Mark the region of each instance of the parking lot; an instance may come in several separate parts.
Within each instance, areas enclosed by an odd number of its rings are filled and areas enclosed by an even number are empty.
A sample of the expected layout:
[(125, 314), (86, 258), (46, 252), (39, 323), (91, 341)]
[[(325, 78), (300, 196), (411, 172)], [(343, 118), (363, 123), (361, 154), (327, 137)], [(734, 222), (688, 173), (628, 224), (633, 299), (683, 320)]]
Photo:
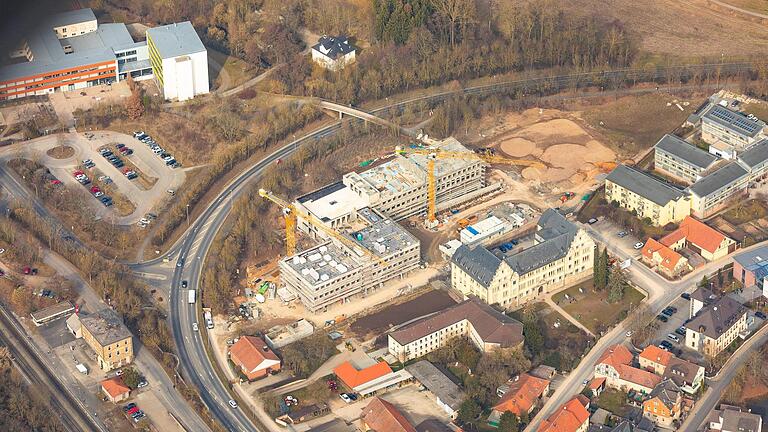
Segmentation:
[[(46, 136), (18, 145), (8, 147), (0, 154), (0, 159), (8, 160), (19, 157), (37, 161), (48, 168), (57, 179), (80, 190), (88, 197), (87, 204), (95, 216), (119, 225), (129, 225), (137, 223), (148, 213), (153, 211), (163, 200), (171, 198), (167, 190), (176, 190), (183, 184), (185, 177), (184, 168), (172, 168), (146, 145), (133, 137), (125, 134), (107, 131), (87, 135), (76, 133), (65, 134), (60, 142), (56, 136)], [(131, 201), (133, 211), (126, 215), (119, 215), (112, 206), (107, 207), (95, 196), (97, 192), (91, 190), (94, 181), (103, 175), (108, 176), (122, 198)], [(74, 155), (65, 159), (57, 159), (48, 155), (47, 151), (62, 144), (74, 148)], [(116, 166), (98, 152), (103, 148), (109, 149), (122, 161), (122, 166)], [(89, 182), (85, 185), (75, 177), (78, 170), (83, 171)], [(137, 176), (142, 178), (129, 179), (123, 171), (127, 167), (135, 171)], [(131, 150), (131, 154), (122, 154), (116, 146), (122, 144)], [(91, 160), (90, 169), (84, 169), (83, 160)], [(105, 183), (98, 182), (102, 189)]]

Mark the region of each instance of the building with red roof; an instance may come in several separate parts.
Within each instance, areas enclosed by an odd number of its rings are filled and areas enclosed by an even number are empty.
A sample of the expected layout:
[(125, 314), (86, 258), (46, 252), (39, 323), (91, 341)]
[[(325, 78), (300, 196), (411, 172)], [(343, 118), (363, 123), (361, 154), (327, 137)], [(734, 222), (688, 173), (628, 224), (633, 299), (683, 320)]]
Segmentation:
[(346, 361), (334, 369), (334, 373), (347, 387), (363, 396), (371, 394), (401, 385), (404, 382), (412, 380), (413, 376), (404, 368), (394, 373), (387, 363), (383, 361), (362, 369), (358, 369), (348, 361)]
[(102, 391), (112, 403), (117, 403), (128, 398), (130, 394), (130, 388), (125, 385), (121, 377), (118, 376), (101, 381), (101, 387)]
[(509, 387), (500, 400), (492, 409), (500, 414), (510, 412), (518, 417), (528, 414), (534, 409), (541, 398), (549, 392), (550, 381), (524, 373), (507, 384)]
[(669, 278), (674, 278), (692, 269), (687, 259), (674, 250), (649, 237), (642, 249), (642, 261), (663, 275)]
[(678, 229), (663, 237), (659, 242), (673, 250), (677, 251), (683, 248), (687, 248), (692, 250), (702, 256), (706, 261), (712, 261), (723, 257), (736, 250), (737, 246), (736, 242), (715, 229), (696, 219), (688, 215), (681, 223)]
[(586, 432), (589, 426), (589, 399), (582, 395), (577, 395), (563, 405), (555, 412), (542, 422), (541, 426), (538, 428), (538, 432)]
[(380, 432), (416, 432), (416, 429), (395, 406), (379, 397), (374, 397), (371, 401), (362, 411), (360, 419), (363, 432), (371, 431)]
[(626, 391), (630, 389), (646, 394), (650, 393), (657, 384), (661, 381), (661, 377), (652, 373), (632, 366), (633, 357), (630, 351), (623, 345), (614, 345), (606, 350), (595, 365), (595, 378), (606, 378), (606, 386)]
[(281, 368), (281, 361), (277, 356), (261, 338), (250, 336), (242, 336), (230, 349), (230, 359), (250, 381), (256, 379), (266, 376), (271, 372), (278, 372)]
[(705, 368), (699, 365), (677, 357), (668, 351), (661, 349), (654, 345), (649, 345), (639, 354), (638, 359), (641, 368), (651, 371), (665, 379), (671, 379), (684, 392), (691, 395), (696, 393), (703, 383)]

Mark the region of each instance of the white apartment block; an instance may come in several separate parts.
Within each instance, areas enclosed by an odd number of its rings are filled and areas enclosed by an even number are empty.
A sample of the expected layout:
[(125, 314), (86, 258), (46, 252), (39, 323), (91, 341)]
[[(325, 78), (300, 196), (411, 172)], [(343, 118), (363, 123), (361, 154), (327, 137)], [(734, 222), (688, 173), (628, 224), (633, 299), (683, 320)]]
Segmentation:
[(163, 92), (165, 100), (173, 100), (184, 101), (209, 92), (209, 84), (207, 58), (207, 51), (195, 31), (189, 21), (147, 29), (147, 43), (149, 54), (149, 58), (155, 78)]
[(541, 217), (538, 223), (535, 238), (535, 245), (521, 251), (512, 251), (509, 255), (498, 256), (482, 246), (461, 246), (451, 258), (451, 281), (452, 287), (468, 296), (476, 296), (489, 304), (498, 304), (506, 308), (515, 308), (557, 288), (564, 287), (577, 282), (592, 275), (595, 243), (587, 233), (566, 220), (559, 212), (549, 208)]
[(450, 341), (458, 337), (467, 337), (480, 351), (487, 352), (497, 348), (512, 348), (520, 346), (523, 342), (522, 327), (521, 323), (495, 310), (490, 306), (475, 298), (471, 298), (461, 303), (439, 312), (420, 319), (388, 334), (388, 351), (400, 361), (405, 362), (428, 354), (444, 346)]
[[(333, 239), (312, 248), (282, 259), (279, 264), (283, 284), (299, 298), (308, 310), (315, 312), (332, 305), (350, 301), (355, 296), (364, 296), (378, 288), (388, 281), (402, 276), (420, 265), (420, 244), (418, 240), (392, 220), (370, 208), (365, 208), (353, 213), (354, 219), (348, 220), (348, 229), (342, 234), (350, 241), (359, 245), (352, 249), (343, 243)], [(358, 247), (363, 248), (374, 253), (378, 259), (365, 254)]]

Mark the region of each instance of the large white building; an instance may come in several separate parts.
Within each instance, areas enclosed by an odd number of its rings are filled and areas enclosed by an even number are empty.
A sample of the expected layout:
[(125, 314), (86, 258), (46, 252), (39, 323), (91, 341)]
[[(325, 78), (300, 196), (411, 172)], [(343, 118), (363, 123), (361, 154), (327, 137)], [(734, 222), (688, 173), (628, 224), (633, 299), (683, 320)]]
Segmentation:
[(356, 49), (345, 35), (336, 37), (330, 36), (321, 36), (317, 44), (312, 47), (311, 52), (313, 62), (318, 64), (325, 68), (336, 72), (345, 66), (354, 62), (356, 58)]
[(147, 29), (147, 45), (149, 49), (149, 58), (156, 80), (163, 91), (165, 99), (184, 101), (201, 94), (208, 94), (209, 88), (207, 57), (207, 51), (189, 21)]
[[(147, 39), (155, 42), (155, 62), (151, 63), (150, 50), (147, 41), (134, 41), (124, 23), (112, 23), (98, 24), (92, 9), (80, 9), (57, 14), (43, 20), (33, 31), (23, 37), (19, 46), (8, 54), (10, 64), (0, 67), (0, 100), (77, 90), (92, 86), (120, 81), (130, 76), (137, 81), (157, 77), (166, 98), (184, 100), (196, 95), (208, 92), (207, 57), (206, 50), (191, 25), (187, 22), (147, 30)], [(163, 74), (170, 76), (167, 85), (163, 85)]]
[(460, 246), (451, 258), (451, 281), (452, 287), (468, 296), (476, 296), (490, 304), (496, 303), (506, 308), (514, 308), (556, 288), (567, 286), (589, 276), (593, 270), (595, 243), (586, 232), (568, 221), (557, 210), (549, 209), (541, 217), (537, 225), (534, 245), (524, 250), (498, 255), (483, 246)]

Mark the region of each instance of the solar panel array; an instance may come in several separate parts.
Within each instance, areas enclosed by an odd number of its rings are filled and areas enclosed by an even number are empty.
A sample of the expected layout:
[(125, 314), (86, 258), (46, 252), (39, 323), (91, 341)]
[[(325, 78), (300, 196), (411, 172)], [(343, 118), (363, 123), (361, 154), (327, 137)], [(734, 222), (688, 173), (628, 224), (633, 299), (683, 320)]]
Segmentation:
[(750, 136), (760, 129), (758, 122), (752, 120), (740, 113), (734, 112), (719, 106), (718, 106), (710, 111), (709, 115), (720, 120), (733, 127), (743, 130)]

